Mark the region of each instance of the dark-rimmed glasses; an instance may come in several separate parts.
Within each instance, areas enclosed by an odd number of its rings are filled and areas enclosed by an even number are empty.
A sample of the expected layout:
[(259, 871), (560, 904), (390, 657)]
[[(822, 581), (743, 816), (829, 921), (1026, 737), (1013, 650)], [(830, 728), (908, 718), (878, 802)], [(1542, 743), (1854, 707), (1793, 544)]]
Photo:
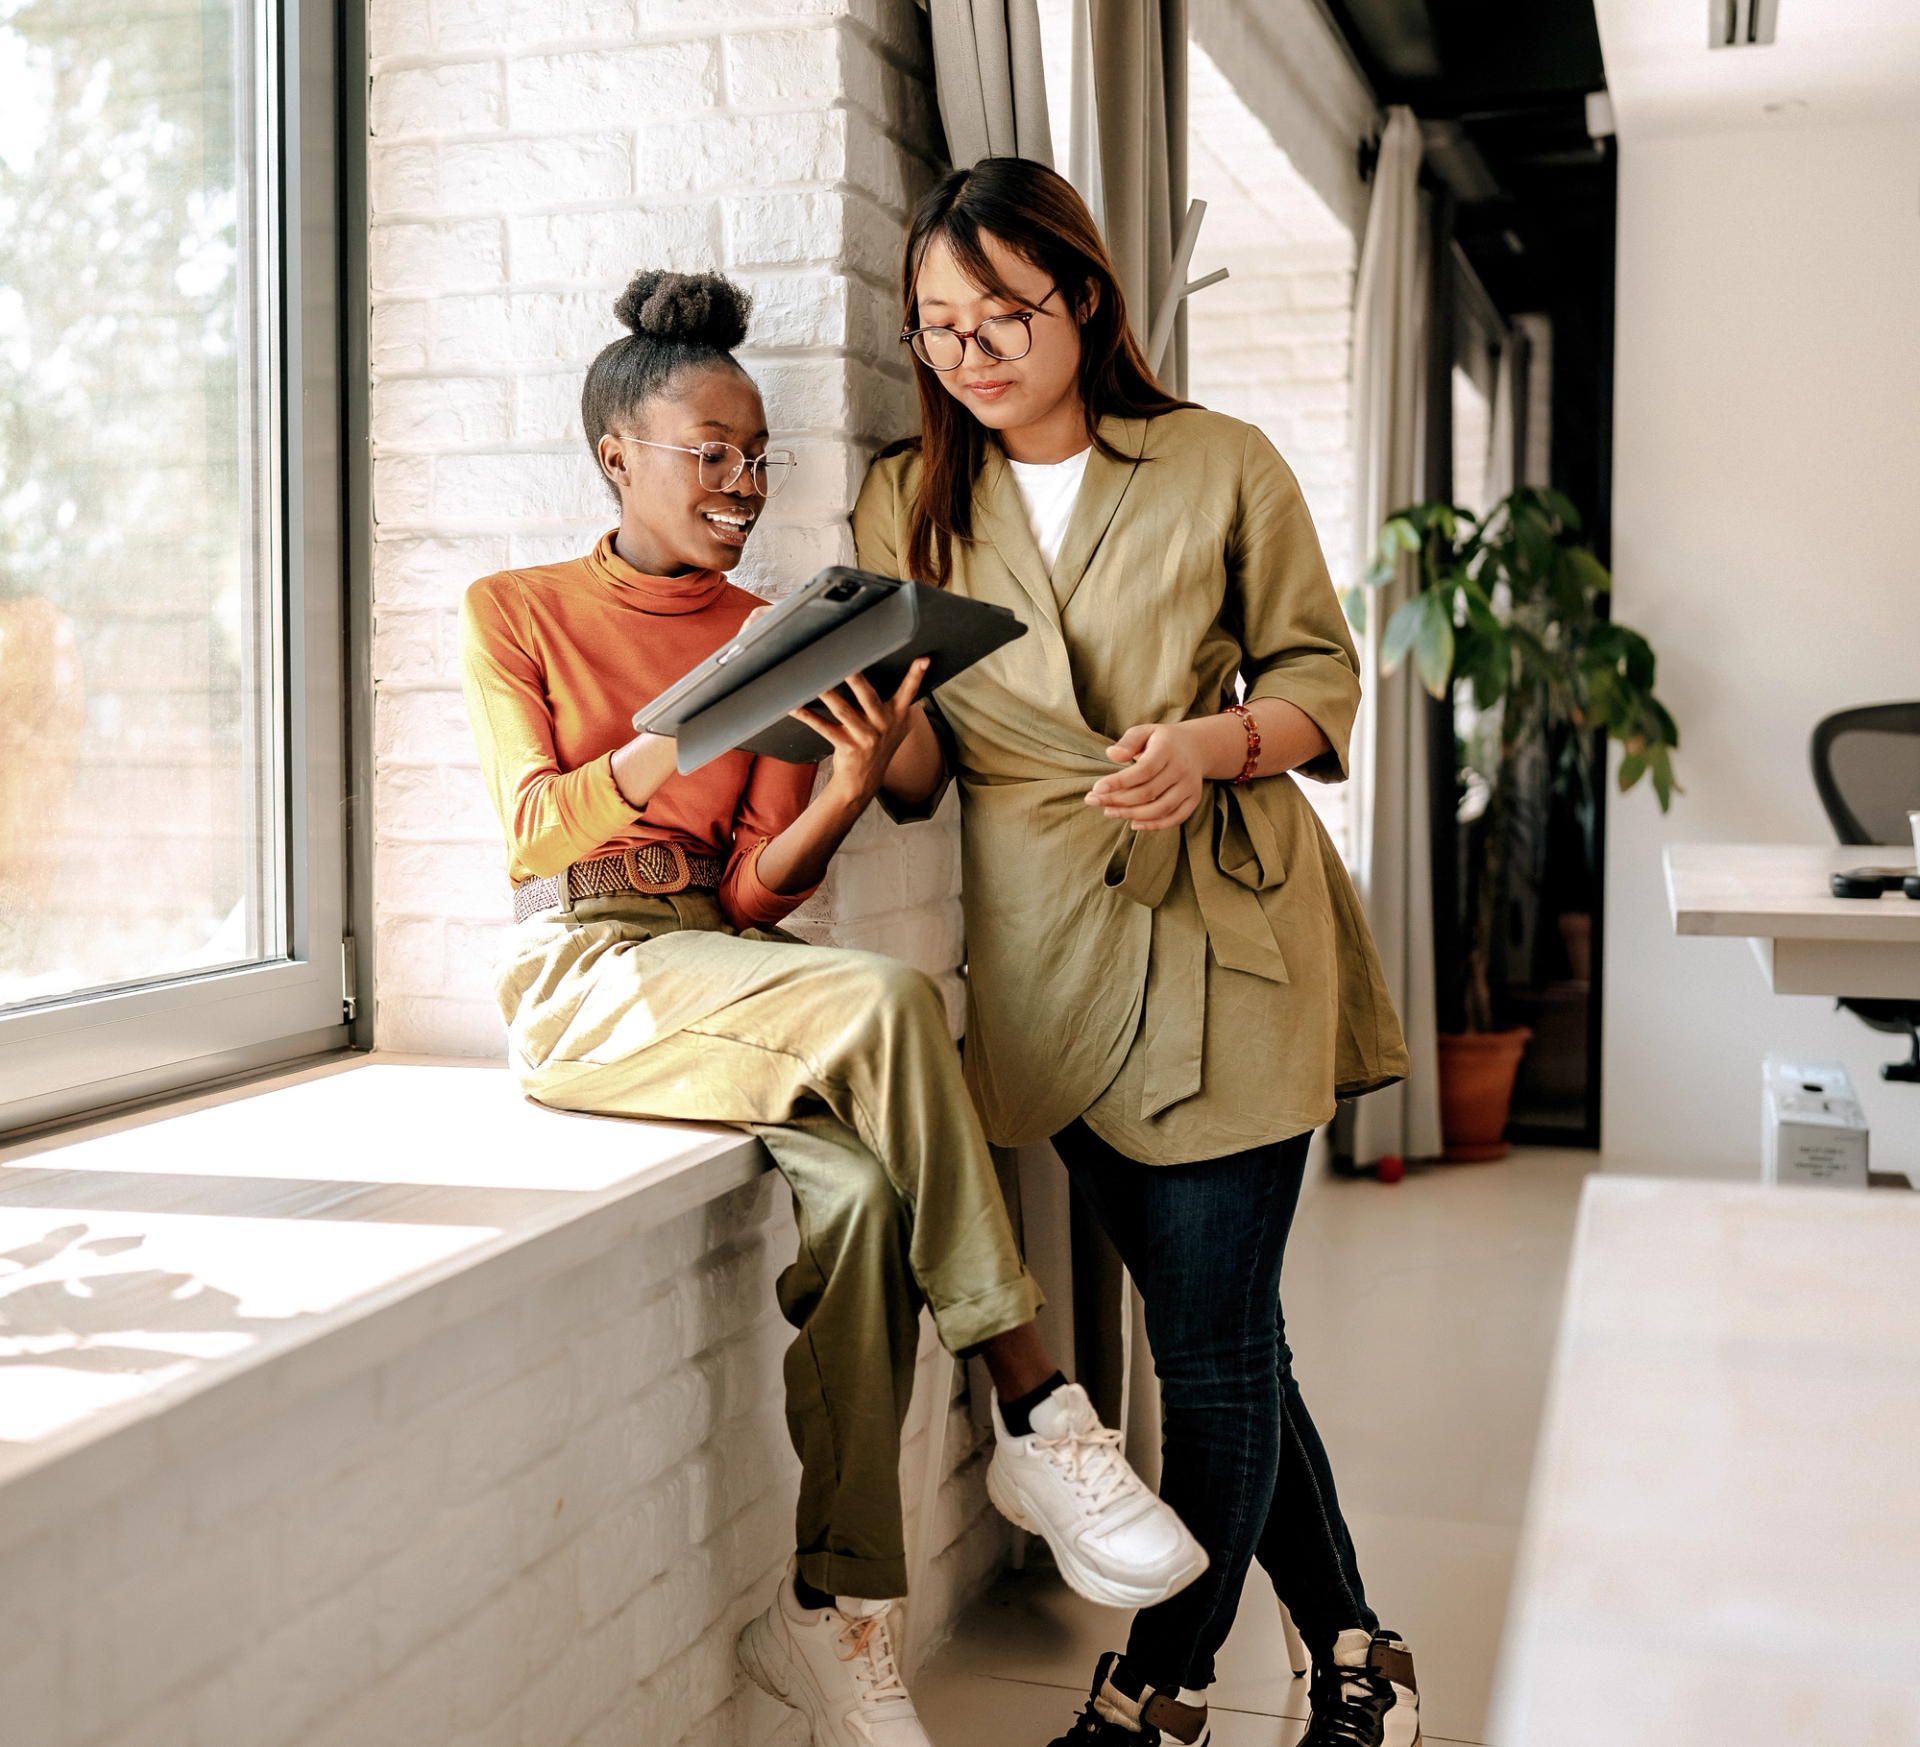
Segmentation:
[(971, 330), (960, 330), (947, 326), (932, 326), (903, 331), (900, 337), (929, 368), (943, 372), (959, 368), (964, 361), (966, 342), (972, 339), (986, 359), (999, 362), (1016, 361), (1031, 352), (1031, 323), (1057, 291), (1055, 286), (1033, 309), (990, 318)]
[(798, 462), (793, 452), (786, 450), (770, 450), (751, 458), (733, 444), (713, 440), (693, 448), (616, 435), (618, 441), (694, 455), (699, 461), (699, 482), (704, 489), (717, 492), (732, 492), (744, 473), (749, 476), (751, 489), (767, 500), (779, 494)]

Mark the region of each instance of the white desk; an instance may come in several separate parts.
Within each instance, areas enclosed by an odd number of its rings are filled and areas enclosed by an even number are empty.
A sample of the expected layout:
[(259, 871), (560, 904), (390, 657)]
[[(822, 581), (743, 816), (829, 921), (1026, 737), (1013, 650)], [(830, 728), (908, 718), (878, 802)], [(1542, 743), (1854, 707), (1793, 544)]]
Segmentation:
[(1913, 847), (1675, 844), (1665, 850), (1668, 895), (1676, 934), (1749, 938), (1774, 993), (1920, 999), (1920, 903), (1895, 892), (1876, 901), (1835, 899), (1828, 884), (1832, 873), (1868, 865), (1914, 867)]
[(1487, 1739), (1509, 1747), (1799, 1747), (1920, 1741), (1920, 1486), (1920, 1290), (1920, 1197), (1593, 1176), (1587, 1182)]

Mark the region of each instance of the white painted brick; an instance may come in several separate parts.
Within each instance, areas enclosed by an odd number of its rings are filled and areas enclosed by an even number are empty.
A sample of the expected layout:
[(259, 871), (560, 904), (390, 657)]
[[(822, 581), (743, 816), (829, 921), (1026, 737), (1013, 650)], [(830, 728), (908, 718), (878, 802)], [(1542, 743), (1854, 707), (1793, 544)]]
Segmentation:
[(448, 606), (456, 604), (468, 583), (506, 567), (510, 559), (507, 540), (499, 536), (435, 535), (422, 537), (388, 537), (376, 540), (373, 559), (373, 581), (376, 606)]
[(576, 41), (617, 42), (632, 40), (635, 24), (633, 0), (433, 0), (434, 46), (443, 51), (469, 50)]
[(711, 41), (651, 44), (631, 49), (595, 49), (517, 59), (508, 66), (507, 87), (513, 126), (518, 130), (572, 132), (589, 128), (629, 127), (661, 117), (687, 115), (712, 106), (718, 98), (720, 82), (719, 44)]
[(718, 26), (745, 26), (757, 23), (788, 24), (799, 18), (831, 19), (850, 11), (849, 0), (638, 0), (638, 26), (643, 33), (665, 35), (706, 31)]
[(430, 211), (438, 204), (440, 185), (440, 148), (435, 143), (376, 143), (370, 148), (368, 162), (370, 204), (376, 220), (394, 211)]
[[(503, 856), (482, 846), (387, 841), (380, 844), (376, 853), (388, 884), (376, 893), (376, 913), (426, 913), (481, 920), (496, 920), (511, 915), (511, 893)], [(419, 895), (412, 906), (399, 901), (402, 893)]]
[(442, 456), (435, 466), (433, 514), (445, 520), (561, 519), (588, 516), (602, 499), (603, 490), (583, 443), (577, 451), (563, 454), (540, 452)]
[(433, 47), (427, 8), (420, 0), (369, 0), (367, 17), (370, 56), (377, 61), (393, 56), (425, 53)]
[(377, 457), (373, 465), (373, 500), (375, 517), (378, 522), (417, 523), (428, 515), (432, 496), (432, 461), (421, 457)]
[(511, 562), (516, 569), (558, 563), (581, 556), (592, 549), (600, 537), (618, 518), (611, 497), (602, 496), (597, 514), (566, 529), (521, 528), (513, 533), (510, 540)]
[(575, 361), (580, 369), (620, 332), (611, 313), (612, 298), (577, 292), (538, 292), (503, 295), (444, 297), (434, 307), (433, 363), (437, 371), (476, 366), (547, 365), (559, 360)]
[(809, 30), (777, 30), (730, 37), (726, 42), (728, 98), (732, 104), (745, 107), (826, 107), (846, 93), (839, 31), (817, 28)]
[(516, 1525), (497, 1499), (481, 1498), (458, 1510), (441, 1509), (425, 1532), (417, 1535), (373, 1574), (371, 1610), (377, 1666), (383, 1672), (402, 1667), (487, 1598), (514, 1567)]
[(376, 369), (420, 369), (427, 364), (430, 341), (428, 306), (420, 302), (388, 302), (374, 305), (370, 323), (370, 347), (372, 362)]
[(637, 191), (643, 194), (721, 194), (741, 185), (834, 181), (848, 173), (849, 112), (834, 109), (763, 115), (716, 115), (641, 127), (636, 154)]
[(371, 403), (372, 438), (380, 449), (505, 443), (511, 434), (515, 384), (507, 377), (439, 378), (391, 377), (374, 385)]
[(369, 111), (370, 132), (377, 139), (386, 140), (418, 135), (463, 134), (496, 130), (506, 123), (506, 102), (500, 63), (487, 61), (392, 70), (374, 82)]
[(712, 270), (720, 265), (718, 214), (707, 201), (683, 204), (510, 217), (508, 227), (514, 274), (518, 282), (594, 281), (607, 287), (600, 300), (613, 338), (611, 306), (615, 294), (635, 272), (652, 266), (685, 272)]
[(585, 440), (580, 411), (582, 376), (577, 371), (554, 374), (521, 373), (516, 380), (512, 430), (516, 441), (547, 444)]
[(451, 143), (441, 146), (438, 173), (432, 188), (433, 203), (450, 211), (467, 213), (524, 211), (550, 205), (623, 198), (632, 192), (634, 149), (629, 135), (603, 132), (583, 136)]
[(390, 686), (382, 689), (383, 706), (375, 723), (375, 758), (400, 757), (412, 762), (472, 762), (473, 742), (460, 692), (451, 686), (428, 688)]
[(494, 287), (504, 281), (506, 268), (505, 233), (500, 220), (487, 218), (442, 222), (390, 223), (373, 226), (370, 232), (370, 280), (377, 291), (445, 291)]

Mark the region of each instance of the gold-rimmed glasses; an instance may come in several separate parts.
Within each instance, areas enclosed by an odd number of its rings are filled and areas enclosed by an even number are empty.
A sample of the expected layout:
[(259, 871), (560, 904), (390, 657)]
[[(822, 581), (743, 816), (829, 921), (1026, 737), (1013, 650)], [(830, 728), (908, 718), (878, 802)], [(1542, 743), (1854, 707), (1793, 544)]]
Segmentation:
[(617, 441), (694, 455), (699, 461), (699, 482), (705, 490), (731, 493), (744, 472), (749, 475), (751, 488), (766, 500), (778, 495), (797, 465), (797, 457), (789, 450), (770, 450), (751, 458), (734, 445), (714, 440), (694, 447), (656, 442), (616, 434)]
[(904, 331), (900, 337), (930, 369), (945, 372), (959, 368), (964, 361), (966, 342), (972, 340), (987, 359), (1000, 362), (1015, 361), (1028, 355), (1032, 347), (1031, 323), (1059, 288), (1055, 286), (1032, 309), (986, 319), (972, 330), (960, 330), (947, 326), (930, 326)]

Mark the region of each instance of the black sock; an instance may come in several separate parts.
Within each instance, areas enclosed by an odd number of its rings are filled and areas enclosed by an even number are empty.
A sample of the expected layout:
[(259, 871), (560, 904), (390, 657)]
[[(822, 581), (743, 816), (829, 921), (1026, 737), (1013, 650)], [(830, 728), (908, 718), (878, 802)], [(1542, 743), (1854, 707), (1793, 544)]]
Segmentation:
[(1034, 1408), (1067, 1382), (1062, 1372), (1056, 1370), (1052, 1376), (1034, 1390), (1012, 1401), (1002, 1400), (999, 1405), (1003, 1423), (1011, 1436), (1025, 1436), (1031, 1431), (1030, 1416)]
[(795, 1595), (802, 1608), (815, 1611), (835, 1606), (835, 1596), (812, 1587), (797, 1570), (792, 1583)]

